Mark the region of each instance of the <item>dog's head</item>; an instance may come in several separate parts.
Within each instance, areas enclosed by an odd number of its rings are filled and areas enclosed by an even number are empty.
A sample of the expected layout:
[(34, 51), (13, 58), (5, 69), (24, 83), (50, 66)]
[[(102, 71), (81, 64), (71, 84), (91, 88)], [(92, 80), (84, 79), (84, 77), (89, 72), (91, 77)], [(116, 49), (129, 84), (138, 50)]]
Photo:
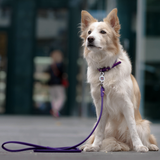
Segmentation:
[(86, 11), (82, 11), (81, 14), (81, 37), (83, 40), (83, 44), (85, 47), (84, 57), (86, 57), (89, 52), (92, 51), (92, 53), (98, 54), (103, 53), (107, 54), (110, 53), (115, 54), (115, 55), (119, 53), (119, 33), (120, 27), (119, 20), (117, 16), (117, 9), (113, 9), (106, 18), (104, 18), (102, 22), (99, 22), (95, 19)]

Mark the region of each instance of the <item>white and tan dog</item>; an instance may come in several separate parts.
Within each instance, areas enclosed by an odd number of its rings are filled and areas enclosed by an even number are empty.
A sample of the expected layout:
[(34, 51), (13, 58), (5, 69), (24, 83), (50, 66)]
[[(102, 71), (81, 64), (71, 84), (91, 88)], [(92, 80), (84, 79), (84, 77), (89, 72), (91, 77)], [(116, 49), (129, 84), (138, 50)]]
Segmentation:
[(99, 79), (100, 73), (98, 70), (99, 68), (108, 67), (112, 67), (116, 60), (121, 62), (121, 63), (104, 74), (105, 80), (103, 85), (105, 89), (103, 112), (101, 120), (94, 134), (90, 138), (88, 142), (80, 148), (87, 152), (106, 151), (125, 151), (134, 150), (138, 152), (146, 152), (149, 150), (155, 151), (159, 150), (156, 144), (156, 140), (154, 136), (150, 132), (150, 122), (142, 119), (139, 111), (140, 99), (140, 93), (138, 85), (135, 79), (131, 73), (132, 68), (131, 63), (127, 54), (123, 49), (119, 41), (119, 33), (120, 27), (119, 20), (117, 16), (117, 9), (113, 9), (109, 14), (103, 21), (104, 22), (99, 22), (95, 19), (86, 11), (82, 11), (81, 16), (81, 37), (84, 41), (84, 56), (88, 64), (87, 77), (88, 83), (90, 83), (91, 93), (96, 109), (97, 119), (99, 115), (101, 107), (100, 92), (100, 83)]

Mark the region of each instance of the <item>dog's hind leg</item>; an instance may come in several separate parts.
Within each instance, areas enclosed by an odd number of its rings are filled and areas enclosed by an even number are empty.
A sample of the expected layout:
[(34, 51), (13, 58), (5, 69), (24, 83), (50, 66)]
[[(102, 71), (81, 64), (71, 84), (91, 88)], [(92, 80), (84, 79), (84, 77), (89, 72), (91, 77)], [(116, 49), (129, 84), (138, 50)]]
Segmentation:
[(160, 149), (157, 147), (157, 143), (155, 138), (154, 135), (150, 135), (149, 140), (150, 145), (148, 147), (150, 151), (158, 151)]
[(100, 151), (105, 152), (110, 152), (125, 151), (129, 151), (130, 149), (128, 145), (115, 139), (114, 137), (110, 137), (108, 138), (103, 140), (102, 145)]
[(146, 120), (139, 120), (137, 123), (137, 131), (141, 140), (143, 144), (143, 145), (147, 146), (150, 151), (158, 151), (159, 149), (157, 146), (156, 138), (151, 134), (150, 133), (150, 122)]

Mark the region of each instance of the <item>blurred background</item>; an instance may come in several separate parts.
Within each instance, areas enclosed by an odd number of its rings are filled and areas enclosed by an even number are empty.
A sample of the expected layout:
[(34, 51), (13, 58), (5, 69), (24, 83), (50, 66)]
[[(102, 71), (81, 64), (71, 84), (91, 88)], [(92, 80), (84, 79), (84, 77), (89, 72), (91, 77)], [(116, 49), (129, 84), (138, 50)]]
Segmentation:
[(64, 105), (60, 112), (61, 116), (73, 116), (88, 117), (95, 116), (95, 112), (93, 103), (90, 94), (89, 86), (86, 82), (86, 70), (87, 66), (83, 56), (83, 50), (79, 36), (79, 27), (81, 10), (88, 10), (96, 19), (101, 20), (114, 8), (118, 8), (118, 16), (120, 20), (121, 28), (121, 42), (131, 59), (133, 67), (133, 73), (136, 77), (141, 89), (142, 97), (140, 110), (143, 116), (151, 120), (160, 120), (160, 33), (160, 0), (0, 0), (0, 114), (23, 115), (50, 115), (51, 104), (49, 98), (49, 87), (47, 83), (48, 77), (44, 72), (51, 63), (50, 51), (57, 49), (63, 53), (64, 72), (67, 76), (69, 86), (65, 88), (66, 100)]

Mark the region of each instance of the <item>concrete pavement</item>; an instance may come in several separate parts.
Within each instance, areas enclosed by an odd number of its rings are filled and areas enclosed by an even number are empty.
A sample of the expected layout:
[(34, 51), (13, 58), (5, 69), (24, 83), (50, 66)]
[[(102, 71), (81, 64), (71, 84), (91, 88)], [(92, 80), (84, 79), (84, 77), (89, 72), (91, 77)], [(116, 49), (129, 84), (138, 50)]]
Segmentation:
[[(22, 141), (41, 145), (54, 147), (67, 146), (71, 146), (76, 144), (83, 140), (90, 132), (94, 123), (97, 120), (94, 118), (89, 119), (73, 118), (64, 118), (54, 119), (48, 116), (41, 117), (43, 116), (0, 116), (0, 144), (6, 141), (16, 140), (17, 141)], [(56, 160), (84, 160), (82, 159), (91, 160), (122, 160), (126, 159), (131, 160), (138, 160), (136, 159), (145, 160), (160, 160), (160, 151), (156, 152), (141, 153), (131, 152), (121, 152), (99, 153), (101, 152), (95, 153), (84, 153), (86, 152), (78, 153), (35, 153), (31, 151), (20, 152), (16, 153), (7, 152), (0, 148), (0, 160), (51, 160), (49, 159)], [(160, 124), (151, 124), (151, 131), (156, 137), (159, 145), (160, 143)], [(10, 148), (19, 148), (16, 146), (10, 145)]]

